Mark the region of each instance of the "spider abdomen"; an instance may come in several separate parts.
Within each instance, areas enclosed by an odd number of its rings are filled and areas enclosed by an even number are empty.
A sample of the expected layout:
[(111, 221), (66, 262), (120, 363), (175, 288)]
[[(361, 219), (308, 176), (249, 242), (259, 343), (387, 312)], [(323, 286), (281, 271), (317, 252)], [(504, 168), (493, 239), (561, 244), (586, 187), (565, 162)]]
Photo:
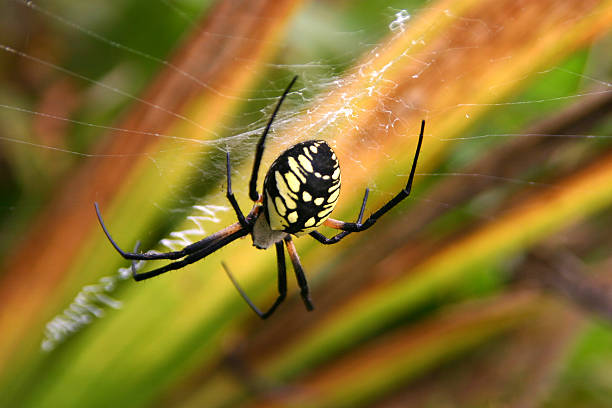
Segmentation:
[(272, 230), (282, 231), (292, 234), (306, 233), (317, 228), (327, 219), (335, 207), (339, 194), (341, 181), (339, 164), (336, 155), (328, 144), (320, 139), (296, 144), (281, 154), (274, 162), (269, 169), (264, 182), (264, 197), (265, 215)]

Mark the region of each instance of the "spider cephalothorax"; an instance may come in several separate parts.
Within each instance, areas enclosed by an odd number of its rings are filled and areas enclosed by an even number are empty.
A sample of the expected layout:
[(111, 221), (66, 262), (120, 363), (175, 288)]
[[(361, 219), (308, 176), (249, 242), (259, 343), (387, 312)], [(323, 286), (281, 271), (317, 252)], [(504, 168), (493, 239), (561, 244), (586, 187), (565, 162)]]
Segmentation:
[[(143, 253), (124, 252), (112, 238), (102, 220), (98, 204), (95, 202), (96, 214), (107, 237), (116, 250), (127, 260), (147, 260), (166, 259), (175, 261), (154, 270), (138, 273), (133, 269), (133, 276), (136, 281), (144, 280), (172, 270), (176, 270), (202, 259), (239, 238), (251, 234), (256, 248), (265, 249), (275, 245), (277, 254), (278, 286), (279, 293), (275, 303), (264, 313), (257, 308), (238, 284), (227, 268), (225, 270), (243, 298), (261, 318), (267, 318), (285, 298), (287, 289), (284, 244), (291, 260), (306, 308), (312, 310), (307, 281), (291, 236), (299, 236), (307, 233), (322, 244), (334, 244), (351, 233), (368, 229), (383, 215), (409, 195), (423, 138), (424, 124), (422, 120), (416, 151), (407, 184), (398, 194), (362, 223), (363, 215), (368, 196), (368, 188), (365, 193), (360, 212), (356, 222), (348, 223), (328, 218), (337, 203), (340, 190), (340, 167), (335, 153), (324, 140), (312, 140), (299, 143), (284, 151), (271, 165), (265, 177), (262, 196), (258, 193), (257, 180), (267, 135), (281, 104), (298, 77), (294, 77), (279, 100), (257, 145), (249, 187), (249, 197), (256, 203), (245, 218), (232, 192), (229, 152), (226, 156), (227, 170), (227, 198), (235, 211), (238, 222), (180, 250), (164, 253), (151, 251)], [(323, 224), (343, 231), (328, 239), (315, 229)]]

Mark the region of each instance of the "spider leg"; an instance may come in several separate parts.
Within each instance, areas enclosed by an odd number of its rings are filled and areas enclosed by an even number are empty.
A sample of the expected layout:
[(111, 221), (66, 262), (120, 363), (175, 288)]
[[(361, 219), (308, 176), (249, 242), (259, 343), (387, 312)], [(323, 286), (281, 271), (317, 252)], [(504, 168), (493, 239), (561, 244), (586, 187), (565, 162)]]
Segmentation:
[(242, 212), (235, 198), (232, 190), (231, 179), (230, 152), (229, 154), (229, 150), (226, 154), (226, 159), (227, 181), (227, 189), (226, 196), (233, 208), (240, 224), (245, 229), (248, 225)]
[(201, 240), (189, 245), (178, 251), (174, 251), (163, 253), (148, 252), (144, 253), (128, 252), (123, 251), (113, 239), (111, 236), (102, 219), (98, 204), (96, 201), (94, 204), (99, 222), (105, 234), (112, 245), (122, 257), (128, 260), (148, 260), (165, 259), (174, 260), (179, 259), (205, 248), (213, 242), (227, 235), (228, 235), (244, 228), (238, 223), (233, 224), (228, 227)]
[[(327, 245), (334, 244), (338, 242), (343, 238), (352, 233), (351, 231), (343, 231), (332, 237), (328, 238), (324, 236), (324, 235), (317, 231), (312, 231), (309, 235), (314, 238), (321, 243)], [(370, 189), (366, 188), (364, 196), (358, 217), (356, 223), (361, 223), (364, 213), (366, 204), (369, 194), (369, 190)]]
[(385, 205), (375, 212), (364, 222), (349, 223), (331, 219), (325, 220), (325, 225), (348, 232), (358, 232), (363, 231), (371, 227), (378, 219), (410, 195), (412, 185), (416, 169), (418, 159), (424, 135), (424, 131), (425, 121), (423, 120), (421, 124), (421, 128), (415, 154), (411, 170), (406, 186), (394, 197), (385, 204)]
[(357, 232), (365, 230), (372, 226), (378, 219), (410, 195), (412, 185), (416, 169), (418, 159), (424, 135), (424, 131), (425, 121), (423, 120), (421, 124), (421, 128), (413, 162), (408, 181), (404, 189), (403, 189), (382, 207), (371, 215), (364, 223), (343, 223), (341, 229), (345, 231)]
[(285, 299), (287, 291), (286, 269), (283, 244), (279, 242), (274, 245), (276, 245), (277, 260), (278, 282), (278, 297), (269, 309), (265, 312), (261, 312), (259, 308), (253, 303), (246, 293), (241, 287), (235, 278), (224, 263), (222, 261), (222, 265), (226, 273), (242, 297), (254, 312), (262, 319), (267, 319)]
[(179, 269), (200, 260), (237, 239), (248, 234), (248, 230), (240, 229), (235, 232), (210, 243), (210, 245), (195, 252), (178, 261), (173, 262), (164, 266), (147, 272), (137, 273), (133, 276), (136, 281), (140, 281), (148, 279), (170, 271)]
[(314, 307), (310, 298), (309, 288), (296, 248), (290, 236), (284, 239), (287, 249), (287, 251), (292, 262), (297, 281), (300, 288), (300, 294), (307, 310), (312, 311)]
[(259, 198), (259, 194), (257, 191), (257, 183), (258, 173), (262, 158), (265, 146), (265, 141), (276, 115), (279, 110), (282, 103), (296, 81), (298, 77), (294, 76), (292, 80), (289, 84), (280, 98), (268, 122), (256, 147), (255, 157), (249, 187), (249, 195), (252, 201), (257, 201)]

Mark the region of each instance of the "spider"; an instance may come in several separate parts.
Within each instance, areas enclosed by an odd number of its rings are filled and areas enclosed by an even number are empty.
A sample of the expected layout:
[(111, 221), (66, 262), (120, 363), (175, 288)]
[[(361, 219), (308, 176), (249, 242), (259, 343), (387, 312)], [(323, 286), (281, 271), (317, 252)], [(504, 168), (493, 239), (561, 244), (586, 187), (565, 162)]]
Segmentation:
[[(94, 203), (98, 219), (107, 238), (120, 255), (128, 261), (166, 259), (175, 261), (154, 270), (138, 273), (133, 269), (133, 278), (138, 282), (170, 271), (179, 269), (202, 259), (239, 238), (251, 234), (254, 246), (261, 250), (276, 247), (278, 283), (278, 297), (264, 313), (253, 303), (224, 264), (224, 269), (241, 296), (255, 313), (262, 319), (268, 318), (286, 298), (287, 284), (284, 245), (292, 263), (303, 302), (308, 312), (314, 309), (309, 292), (308, 284), (297, 252), (292, 237), (307, 234), (323, 244), (335, 244), (351, 233), (363, 231), (371, 227), (382, 216), (409, 196), (423, 138), (425, 121), (422, 121), (418, 142), (407, 184), (396, 196), (362, 222), (369, 192), (366, 188), (357, 222), (344, 222), (328, 218), (337, 203), (341, 184), (339, 163), (332, 148), (324, 140), (310, 140), (296, 144), (280, 154), (270, 167), (264, 181), (262, 195), (257, 190), (258, 174), (267, 136), (281, 105), (297, 79), (297, 75), (292, 80), (280, 98), (256, 146), (254, 162), (249, 185), (249, 197), (255, 204), (245, 217), (232, 193), (230, 159), (229, 151), (226, 155), (227, 187), (226, 196), (237, 216), (237, 222), (217, 232), (178, 251), (162, 253), (151, 251), (143, 253), (123, 251), (113, 239), (102, 220), (98, 204)], [(328, 238), (316, 230), (321, 224), (342, 231)]]

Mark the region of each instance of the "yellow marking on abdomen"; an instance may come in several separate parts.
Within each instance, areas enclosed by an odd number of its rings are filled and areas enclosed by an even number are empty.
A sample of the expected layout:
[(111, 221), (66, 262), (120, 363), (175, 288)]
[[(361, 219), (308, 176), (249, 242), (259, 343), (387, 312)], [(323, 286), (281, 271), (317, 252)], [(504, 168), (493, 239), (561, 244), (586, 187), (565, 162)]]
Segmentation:
[(287, 215), (287, 219), (290, 223), (294, 224), (293, 223), (297, 222), (298, 218), (298, 215), (296, 211), (290, 213)]
[(278, 171), (276, 171), (275, 176), (276, 186), (281, 196), (285, 202), (287, 208), (291, 209), (295, 209), (296, 205), (295, 201), (290, 198), (290, 195), (297, 198), (297, 196), (290, 191), (284, 179)]
[(280, 197), (276, 196), (275, 199), (276, 208), (278, 212), (281, 216), (284, 216), (286, 213), (286, 208), (282, 201)]
[(332, 175), (332, 179), (337, 180), (340, 176), (340, 169), (338, 168), (337, 167), (335, 171), (334, 171)]
[(289, 157), (288, 160), (288, 164), (290, 168), (301, 181), (302, 183), (306, 183), (306, 179), (302, 173), (302, 171), (297, 162), (293, 157)]
[(306, 156), (302, 155), (299, 155), (298, 157), (298, 161), (302, 168), (308, 172), (313, 172), (314, 169), (313, 169), (311, 161), (308, 160)]
[(297, 205), (295, 201), (290, 198), (285, 196), (286, 197), (283, 197), (285, 202), (288, 209), (293, 209), (297, 208)]
[[(286, 222), (284, 218), (279, 214), (279, 210), (274, 206), (272, 202), (272, 198), (268, 195), (268, 205), (269, 225), (272, 230), (284, 230)], [(280, 200), (279, 196), (274, 199), (278, 203)], [(284, 204), (281, 208), (285, 209)], [(281, 204), (282, 206), (282, 201)]]
[(326, 209), (318, 213), (317, 216), (320, 218), (327, 218), (332, 211), (333, 211), (334, 207), (330, 207), (332, 208)]
[(299, 191), (300, 187), (300, 182), (296, 176), (291, 172), (288, 172), (284, 174), (285, 181), (286, 180), (288, 185), (291, 190), (297, 193)]
[(330, 203), (335, 202), (337, 199), (339, 195), (340, 190), (338, 189), (337, 189), (328, 197), (327, 202)]

